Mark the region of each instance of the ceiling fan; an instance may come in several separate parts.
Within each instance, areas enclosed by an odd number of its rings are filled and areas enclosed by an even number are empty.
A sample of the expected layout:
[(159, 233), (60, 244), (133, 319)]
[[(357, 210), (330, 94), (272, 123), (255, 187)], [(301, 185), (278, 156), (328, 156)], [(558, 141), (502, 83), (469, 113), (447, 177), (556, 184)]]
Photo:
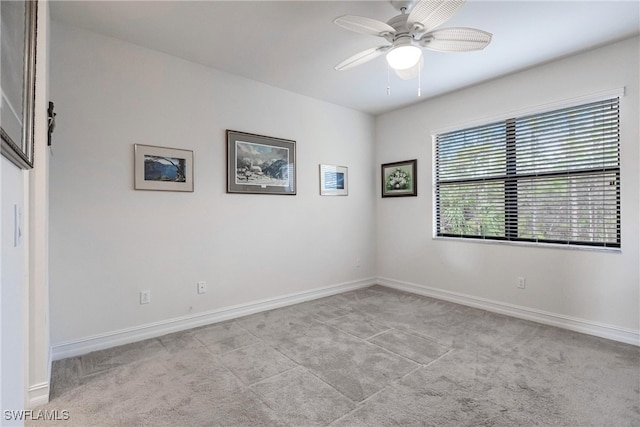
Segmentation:
[(351, 56), (334, 67), (339, 71), (345, 71), (376, 58), (386, 52), (387, 63), (402, 79), (409, 79), (419, 75), (423, 62), (422, 49), (447, 52), (457, 52), (482, 50), (491, 42), (492, 34), (478, 29), (462, 27), (435, 29), (452, 17), (466, 0), (412, 0), (406, 1), (390, 0), (391, 5), (402, 13), (392, 18), (385, 23), (374, 19), (359, 16), (345, 15), (335, 19), (334, 24), (353, 32), (385, 38), (389, 44), (368, 49)]

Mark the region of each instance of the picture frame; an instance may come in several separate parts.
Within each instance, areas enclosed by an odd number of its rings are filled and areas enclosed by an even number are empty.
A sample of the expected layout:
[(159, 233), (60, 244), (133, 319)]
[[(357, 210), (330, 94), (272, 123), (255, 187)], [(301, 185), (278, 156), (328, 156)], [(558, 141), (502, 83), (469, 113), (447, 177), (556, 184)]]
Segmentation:
[(320, 190), (320, 195), (327, 196), (348, 196), (348, 168), (344, 166), (321, 164), (319, 166)]
[(227, 193), (296, 195), (296, 141), (277, 138), (231, 130), (227, 130)]
[(396, 197), (417, 196), (417, 159), (403, 161), (383, 164), (381, 166), (381, 181), (382, 197)]
[(194, 192), (194, 176), (193, 172), (194, 164), (194, 153), (190, 150), (180, 149), (138, 144), (134, 144), (134, 168), (135, 182), (134, 186), (136, 190), (175, 191), (190, 192)]
[(34, 166), (34, 122), (36, 59), (37, 1), (32, 0), (3, 2), (0, 10), (1, 24), (0, 28), (2, 44), (2, 70), (0, 84), (2, 99), (0, 103), (0, 127), (1, 153), (19, 168), (28, 170)]

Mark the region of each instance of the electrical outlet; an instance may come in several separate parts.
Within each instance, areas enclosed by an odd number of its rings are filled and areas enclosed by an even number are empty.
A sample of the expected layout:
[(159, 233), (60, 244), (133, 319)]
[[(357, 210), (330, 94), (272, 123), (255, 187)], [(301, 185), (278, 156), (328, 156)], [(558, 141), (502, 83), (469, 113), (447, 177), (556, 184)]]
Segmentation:
[(517, 287), (520, 289), (525, 289), (526, 287), (526, 282), (525, 277), (518, 277), (517, 280)]
[(140, 291), (140, 304), (149, 304), (150, 302), (150, 290), (144, 290)]
[(361, 259), (360, 258), (356, 258), (356, 267), (358, 267), (359, 268), (361, 263)]
[(202, 294), (207, 292), (207, 285), (205, 281), (199, 281), (197, 284), (197, 290), (198, 294)]

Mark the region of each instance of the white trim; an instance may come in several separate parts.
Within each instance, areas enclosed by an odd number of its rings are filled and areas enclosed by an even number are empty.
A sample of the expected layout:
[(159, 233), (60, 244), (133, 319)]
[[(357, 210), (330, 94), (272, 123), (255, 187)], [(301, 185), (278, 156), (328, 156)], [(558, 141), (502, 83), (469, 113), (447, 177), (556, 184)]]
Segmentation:
[(539, 323), (625, 343), (640, 347), (640, 331), (620, 327), (558, 314), (535, 309), (449, 291), (438, 289), (424, 285), (379, 277), (378, 284), (392, 288), (451, 302)]
[(551, 243), (535, 241), (506, 240), (502, 240), (487, 238), (471, 238), (461, 237), (439, 236), (438, 237), (435, 222), (434, 222), (432, 240), (449, 241), (463, 243), (471, 243), (490, 244), (510, 246), (532, 247), (552, 249), (569, 250), (578, 250), (616, 254), (622, 254), (622, 247), (611, 247), (595, 246), (560, 243)]
[(53, 360), (57, 360), (77, 356), (91, 352), (160, 336), (167, 334), (236, 318), (252, 314), (320, 298), (367, 287), (376, 284), (375, 277), (362, 279), (310, 290), (223, 308), (201, 313), (156, 322), (60, 343), (52, 345), (52, 354)]
[(625, 94), (625, 87), (621, 87), (597, 92), (573, 98), (559, 100), (540, 105), (525, 108), (469, 121), (451, 125), (431, 131), (432, 141), (434, 141), (436, 136), (440, 134), (478, 126), (486, 125), (515, 117), (521, 117), (544, 112), (551, 111), (558, 109), (568, 108), (591, 102), (595, 102), (618, 97), (622, 98)]
[(27, 395), (27, 409), (31, 409), (41, 405), (47, 404), (49, 402), (49, 398), (50, 386), (49, 382), (43, 382), (30, 386)]
[[(161, 321), (56, 344), (51, 347), (52, 361), (81, 355), (91, 352), (143, 340), (214, 323), (233, 319), (252, 314), (371, 286), (377, 284), (392, 288), (510, 316), (630, 344), (640, 346), (640, 331), (633, 330), (571, 317), (459, 293), (438, 289), (423, 285), (386, 278), (385, 277), (363, 279), (286, 295), (172, 319)], [(32, 407), (48, 402), (49, 383), (40, 383), (29, 388), (29, 401)]]
[(436, 135), (432, 133), (431, 138), (431, 143), (432, 151), (431, 158), (432, 162), (431, 177), (431, 183), (432, 208), (431, 213), (432, 237), (437, 236), (437, 207), (438, 209), (437, 200), (438, 202), (436, 187), (436, 179), (437, 163), (436, 158), (437, 154), (436, 145)]

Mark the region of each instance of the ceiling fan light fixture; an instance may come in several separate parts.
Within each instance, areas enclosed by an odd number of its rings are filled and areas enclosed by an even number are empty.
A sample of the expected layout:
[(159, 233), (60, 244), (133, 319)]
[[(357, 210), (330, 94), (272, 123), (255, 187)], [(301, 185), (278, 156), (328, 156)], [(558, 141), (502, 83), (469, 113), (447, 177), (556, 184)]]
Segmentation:
[(416, 66), (422, 55), (422, 49), (416, 46), (409, 45), (405, 45), (394, 48), (386, 54), (386, 59), (389, 66), (395, 70), (404, 70)]

